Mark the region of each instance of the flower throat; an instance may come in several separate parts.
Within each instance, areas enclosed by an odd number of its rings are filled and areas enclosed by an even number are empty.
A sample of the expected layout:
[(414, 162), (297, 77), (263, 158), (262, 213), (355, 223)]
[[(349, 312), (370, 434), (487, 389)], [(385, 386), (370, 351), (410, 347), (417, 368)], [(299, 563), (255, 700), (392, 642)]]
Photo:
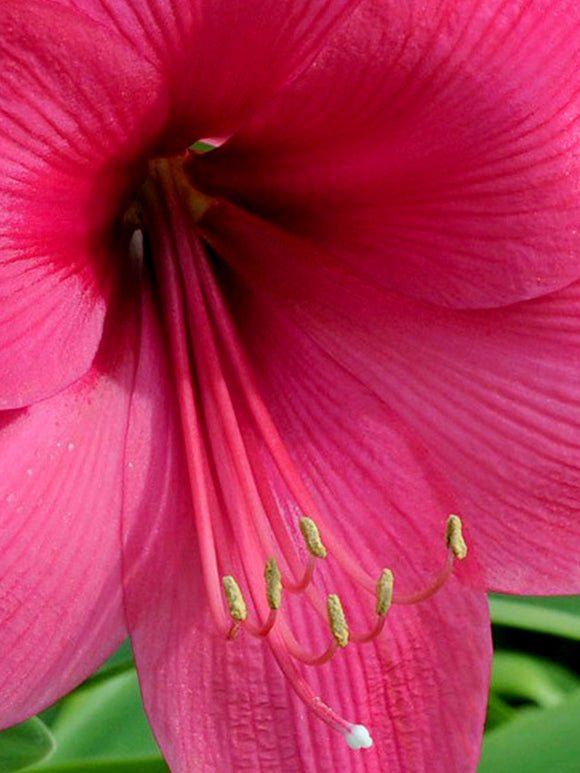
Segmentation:
[[(445, 534), (446, 552), (442, 567), (426, 586), (406, 596), (395, 591), (392, 571), (380, 566), (373, 578), (354, 559), (338, 536), (333, 532), (302, 479), (261, 396), (196, 225), (216, 202), (193, 189), (184, 169), (185, 157), (152, 161), (140, 204), (140, 217), (149, 241), (160, 290), (179, 404), (204, 582), (209, 607), (218, 632), (234, 646), (238, 636), (251, 636), (265, 641), (287, 680), (309, 711), (342, 735), (351, 748), (368, 748), (373, 742), (366, 727), (343, 718), (312, 691), (305, 669), (330, 662), (343, 648), (372, 641), (382, 634), (391, 604), (414, 604), (430, 598), (443, 586), (453, 570), (454, 561), (467, 555), (459, 517), (450, 515)], [(317, 564), (332, 560), (362, 592), (374, 595), (375, 622), (365, 631), (353, 630), (337, 593), (322, 598), (316, 583)], [(328, 644), (318, 652), (311, 652), (297, 640), (284, 609), (286, 596), (299, 596), (328, 627)]]

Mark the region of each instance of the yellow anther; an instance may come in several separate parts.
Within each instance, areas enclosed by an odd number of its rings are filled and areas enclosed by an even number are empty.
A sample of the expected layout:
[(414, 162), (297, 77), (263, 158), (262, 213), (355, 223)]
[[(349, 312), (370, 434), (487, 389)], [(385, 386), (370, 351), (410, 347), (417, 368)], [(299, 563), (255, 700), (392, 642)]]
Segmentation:
[(349, 632), (343, 609), (339, 597), (335, 594), (330, 594), (327, 599), (327, 608), (330, 627), (333, 637), (337, 645), (342, 648), (347, 646), (349, 639)]
[(222, 582), (231, 617), (236, 621), (243, 622), (247, 617), (247, 608), (239, 586), (233, 576), (223, 576)]
[(467, 547), (462, 534), (462, 523), (460, 518), (456, 515), (450, 515), (447, 522), (446, 535), (446, 541), (447, 547), (450, 547), (455, 557), (460, 560), (465, 558), (467, 554)]
[(384, 568), (376, 584), (376, 598), (377, 596), (376, 611), (377, 615), (382, 617), (386, 616), (391, 605), (393, 592), (394, 579), (392, 571)]
[(307, 517), (303, 517), (300, 521), (300, 529), (306, 543), (308, 549), (311, 555), (317, 558), (326, 558), (327, 552), (325, 547), (321, 540), (318, 528), (313, 520)]
[(275, 610), (279, 609), (281, 605), (282, 585), (280, 572), (276, 561), (273, 557), (267, 560), (264, 574), (266, 583), (266, 592), (268, 604), (271, 610)]

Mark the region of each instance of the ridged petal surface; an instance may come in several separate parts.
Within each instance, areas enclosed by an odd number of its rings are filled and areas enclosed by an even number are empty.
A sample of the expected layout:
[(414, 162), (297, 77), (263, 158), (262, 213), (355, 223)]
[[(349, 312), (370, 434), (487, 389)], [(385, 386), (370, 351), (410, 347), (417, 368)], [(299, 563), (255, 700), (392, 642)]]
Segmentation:
[(109, 317), (101, 347), (94, 364), (85, 377), (56, 396), (25, 409), (0, 412), (0, 652), (0, 723), (8, 726), (46, 707), (91, 674), (126, 636), (122, 599), (120, 523), (125, 440), (135, 365), (134, 355), (137, 336), (136, 318), (122, 313)]
[(0, 86), (0, 207), (3, 213), (0, 228), (0, 408), (16, 408), (55, 393), (87, 372), (98, 347), (114, 272), (123, 272), (122, 260), (114, 248), (129, 189), (140, 178), (136, 163), (166, 114), (159, 81), (150, 65), (139, 59), (123, 39), (83, 16), (51, 2), (5, 1), (0, 10), (2, 80)]
[(359, 4), (361, 0), (147, 0), (60, 0), (66, 5), (75, 7), (120, 33), (145, 57), (154, 62), (165, 77), (172, 110), (171, 122), (165, 140), (167, 145), (181, 149), (202, 137), (227, 137), (277, 90), (307, 66), (325, 43), (327, 35)]
[(407, 2), (396, 0), (367, 0), (337, 33), (306, 73), (262, 110), (228, 144), (199, 158), (192, 172), (195, 183), (208, 192), (225, 197), (326, 249), (372, 282), (403, 293), (451, 307), (468, 308), (495, 306), (527, 299), (564, 286), (580, 276), (580, 229), (580, 93), (577, 74), (580, 68), (580, 6), (571, 0), (458, 0)]

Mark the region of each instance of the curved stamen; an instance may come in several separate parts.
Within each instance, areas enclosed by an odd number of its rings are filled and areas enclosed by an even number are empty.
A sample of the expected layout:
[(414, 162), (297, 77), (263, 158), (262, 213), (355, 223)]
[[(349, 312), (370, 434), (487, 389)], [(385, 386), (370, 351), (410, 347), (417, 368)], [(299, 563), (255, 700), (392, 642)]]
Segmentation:
[(317, 666), (322, 665), (330, 661), (339, 648), (334, 639), (323, 652), (319, 654), (313, 654), (300, 645), (286, 625), (282, 633), (284, 645), (287, 651), (293, 658), (305, 665), (312, 666)]
[(283, 635), (284, 642), (289, 652), (293, 657), (306, 665), (314, 666), (324, 664), (332, 658), (338, 649), (347, 647), (349, 639), (349, 630), (339, 597), (335, 594), (330, 594), (327, 599), (328, 620), (333, 640), (324, 652), (318, 655), (313, 655), (305, 650), (297, 641), (287, 626), (284, 626)]
[(300, 530), (309, 553), (309, 560), (302, 578), (296, 583), (284, 582), (285, 589), (293, 593), (301, 592), (308, 586), (312, 578), (316, 559), (325, 559), (327, 555), (326, 549), (322, 541), (316, 524), (313, 519), (306, 517), (302, 517), (300, 521)]
[(364, 725), (359, 725), (349, 722), (339, 715), (319, 697), (315, 695), (292, 661), (286, 655), (287, 651), (281, 639), (275, 636), (271, 642), (273, 654), (279, 666), (294, 690), (303, 702), (317, 717), (342, 735), (347, 743), (352, 748), (367, 748), (373, 743)]
[(393, 603), (397, 605), (411, 605), (425, 600), (430, 598), (438, 592), (444, 585), (452, 573), (454, 562), (454, 557), (450, 549), (447, 554), (445, 562), (442, 568), (433, 580), (425, 587), (417, 591), (407, 594), (393, 593)]
[(311, 582), (315, 566), (315, 560), (313, 556), (309, 556), (307, 564), (301, 579), (296, 583), (292, 583), (284, 578), (282, 579), (282, 583), (285, 590), (291, 593), (299, 593), (305, 590)]
[(394, 580), (393, 573), (388, 569), (383, 569), (376, 586), (376, 609), (377, 619), (374, 626), (366, 633), (351, 632), (350, 637), (352, 641), (358, 644), (362, 643), (366, 643), (378, 637), (382, 632), (384, 628), (388, 612), (392, 603)]
[(351, 641), (357, 644), (362, 644), (367, 643), (377, 638), (382, 632), (385, 626), (386, 620), (386, 616), (377, 616), (375, 625), (366, 633), (358, 633), (354, 631), (350, 631), (350, 637)]
[(273, 628), (277, 618), (277, 610), (270, 610), (269, 614), (265, 622), (262, 626), (258, 626), (248, 619), (244, 623), (244, 628), (253, 636), (257, 638), (263, 638), (267, 636)]
[(467, 547), (462, 535), (462, 521), (457, 515), (450, 515), (447, 521), (446, 527), (445, 540), (447, 548), (447, 553), (444, 565), (434, 579), (425, 588), (410, 594), (393, 594), (393, 603), (400, 605), (408, 605), (420, 602), (430, 598), (442, 588), (452, 573), (455, 559), (462, 560), (467, 556)]

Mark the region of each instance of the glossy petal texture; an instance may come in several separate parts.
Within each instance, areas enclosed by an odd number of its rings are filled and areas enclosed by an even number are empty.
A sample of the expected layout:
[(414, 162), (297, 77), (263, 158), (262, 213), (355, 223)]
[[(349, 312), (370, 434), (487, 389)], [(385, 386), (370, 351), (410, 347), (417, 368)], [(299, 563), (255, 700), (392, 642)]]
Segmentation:
[(202, 137), (227, 137), (274, 92), (307, 66), (325, 42), (330, 30), (359, 4), (361, 0), (150, 0), (146, 3), (136, 0), (59, 0), (81, 10), (120, 32), (142, 55), (156, 64), (165, 75), (172, 108), (172, 118), (164, 144), (180, 150)]
[(166, 114), (158, 80), (150, 67), (119, 37), (76, 13), (57, 7), (52, 2), (5, 1), (0, 9), (2, 82), (0, 86), (0, 114), (3, 118), (0, 139), (0, 205), (3, 214), (0, 230), (0, 408), (19, 407), (57, 392), (87, 371), (99, 344), (107, 303), (116, 270), (115, 223), (122, 213), (129, 186), (138, 180), (137, 161)]
[(90, 675), (126, 636), (122, 599), (120, 522), (124, 453), (128, 413), (135, 368), (136, 320), (129, 305), (123, 314), (110, 314), (100, 352), (87, 376), (54, 397), (25, 409), (0, 413), (0, 467), (3, 473), (0, 488), (0, 639), (0, 711), (3, 726), (10, 725), (42, 709)]
[(225, 197), (328, 250), (372, 282), (412, 296), (458, 308), (496, 306), (537, 296), (580, 278), (580, 181), (580, 91), (577, 78), (580, 67), (580, 6), (573, 0), (457, 0), (410, 2), (395, 0), (367, 0), (340, 30), (303, 77), (279, 95), (236, 136), (219, 149), (200, 158), (193, 173), (195, 183), (208, 192)]
[[(228, 204), (209, 209), (201, 225), (214, 250), (252, 287), (267, 297), (351, 374), (396, 416), (387, 423), (426, 448), (423, 464), (443, 480), (452, 504), (469, 524), (487, 584), (496, 589), (517, 592), (574, 592), (580, 580), (580, 568), (576, 557), (580, 528), (577, 517), (580, 488), (579, 452), (580, 396), (578, 384), (580, 323), (577, 311), (580, 289), (578, 284), (551, 295), (501, 309), (470, 311), (447, 310), (384, 291), (362, 282), (323, 253), (315, 253), (308, 245)], [(264, 369), (266, 356), (280, 368), (287, 357), (288, 341), (255, 361), (258, 373)], [(263, 320), (252, 335), (258, 338), (269, 325)], [(251, 305), (239, 312), (250, 320)]]
[[(309, 716), (302, 703), (297, 700), (265, 644), (243, 636), (230, 644), (217, 636), (206, 605), (206, 592), (201, 584), (181, 449), (181, 429), (172, 404), (158, 399), (171, 382), (162, 359), (154, 319), (146, 313), (142, 348), (131, 420), (128, 451), (149, 448), (150, 458), (128, 469), (125, 485), (127, 508), (136, 517), (125, 519), (125, 540), (127, 609), (146, 707), (163, 749), (174, 772), (209, 771), (382, 771), (388, 766), (406, 773), (445, 773), (470, 769), (476, 758), (483, 719), (490, 650), (485, 596), (455, 578), (434, 602), (417, 607), (393, 609), (381, 644), (349, 648), (328, 666), (304, 671), (315, 690), (350, 719), (369, 724), (376, 744), (370, 751), (351, 752), (340, 737)], [(422, 499), (404, 484), (404, 468), (391, 469), (384, 459), (385, 425), (372, 419), (381, 406), (355, 381), (341, 378), (338, 392), (316, 389), (338, 374), (329, 360), (330, 369), (301, 382), (301, 389), (316, 391), (316, 399), (309, 394), (308, 406), (328, 417), (326, 422), (310, 424), (311, 431), (305, 430), (303, 392), (278, 391), (279, 416), (285, 427), (296, 429), (309, 484), (321, 491), (319, 476), (325, 478), (323, 501), (337, 518), (336, 527), (352, 540), (354, 556), (364, 564), (378, 559), (379, 548), (398, 562), (401, 578), (418, 583), (426, 566), (443, 552), (439, 530), (415, 529), (411, 504)], [(315, 650), (322, 648), (329, 634), (299, 598), (287, 602), (297, 638)], [(353, 619), (360, 625), (373, 605), (373, 597), (351, 586), (331, 566), (330, 579), (342, 595)], [(350, 427), (335, 426), (329, 441), (328, 430), (339, 405), (347, 401), (361, 411), (356, 418), (374, 428), (362, 437)], [(409, 521), (386, 516), (409, 507)], [(353, 469), (345, 483), (343, 460), (346, 454)], [(144, 481), (156, 507), (141, 499)], [(267, 369), (273, 389), (278, 376)], [(357, 442), (357, 458), (351, 456), (351, 443)], [(315, 358), (302, 363), (317, 366)], [(393, 486), (385, 488), (385, 475)]]

